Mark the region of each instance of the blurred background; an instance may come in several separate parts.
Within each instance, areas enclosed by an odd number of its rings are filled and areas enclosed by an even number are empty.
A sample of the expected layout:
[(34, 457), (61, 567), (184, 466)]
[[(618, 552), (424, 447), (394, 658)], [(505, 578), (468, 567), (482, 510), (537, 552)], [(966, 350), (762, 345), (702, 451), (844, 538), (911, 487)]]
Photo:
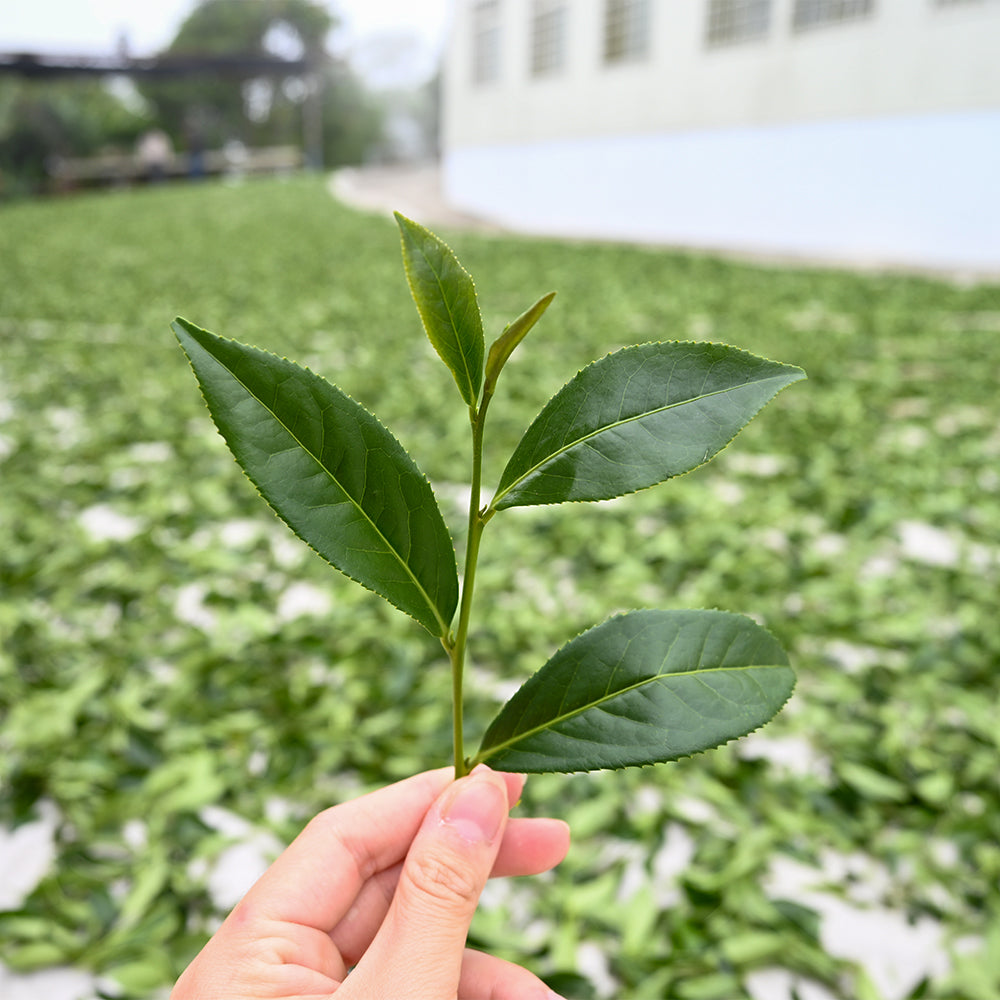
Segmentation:
[(334, 572), (289, 534), (253, 493), (216, 433), (168, 324), (176, 316), (308, 364), (378, 414), (428, 475), (461, 552), (468, 477), (464, 409), (422, 331), (404, 282), (392, 207), (438, 229), (475, 277), (488, 337), (552, 288), (557, 301), (514, 356), (491, 412), (485, 478), (495, 480), (533, 414), (582, 366), (617, 346), (656, 339), (721, 340), (807, 369), (810, 379), (787, 390), (707, 468), (618, 502), (504, 512), (483, 540), (467, 710), (471, 743), (504, 699), (570, 637), (615, 612), (636, 607), (721, 607), (752, 615), (782, 639), (800, 676), (794, 700), (764, 731), (691, 760), (641, 771), (532, 778), (520, 809), (569, 819), (575, 847), (557, 873), (488, 887), (472, 943), (531, 967), (569, 998), (993, 1000), (1000, 994), (1000, 623), (1000, 194), (1000, 5), (993, 0), (458, 0), (411, 2), (35, 0), (0, 12), (0, 997), (52, 1000), (161, 997), (239, 895), (315, 810), (450, 758), (450, 679), (439, 647), (411, 622)]
[(218, 172), (242, 155), (242, 168), (268, 170), (305, 163), (318, 167), (377, 160), (430, 159), (436, 154), (439, 69), (448, 15), (448, 0), (427, 0), (422, 4), (288, 2), (199, 5), (187, 0), (163, 0), (140, 11), (126, 2), (13, 5), (5, 12), (0, 37), (0, 80), (3, 84), (0, 167), (6, 196), (136, 180), (156, 170), (173, 177)]

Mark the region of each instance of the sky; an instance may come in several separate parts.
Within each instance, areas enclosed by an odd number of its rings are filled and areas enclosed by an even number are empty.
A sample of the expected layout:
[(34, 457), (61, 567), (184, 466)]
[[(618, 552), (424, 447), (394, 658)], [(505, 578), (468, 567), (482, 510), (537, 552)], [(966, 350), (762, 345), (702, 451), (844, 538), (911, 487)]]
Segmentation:
[[(123, 33), (133, 55), (148, 55), (167, 45), (188, 13), (196, 6), (196, 0), (0, 0), (0, 51), (33, 51), (57, 54), (113, 54)], [(418, 74), (433, 67), (445, 36), (451, 0), (324, 0), (342, 19), (343, 29), (331, 39), (331, 47), (342, 52), (377, 50), (376, 36), (403, 30), (414, 39), (408, 58), (408, 72)]]

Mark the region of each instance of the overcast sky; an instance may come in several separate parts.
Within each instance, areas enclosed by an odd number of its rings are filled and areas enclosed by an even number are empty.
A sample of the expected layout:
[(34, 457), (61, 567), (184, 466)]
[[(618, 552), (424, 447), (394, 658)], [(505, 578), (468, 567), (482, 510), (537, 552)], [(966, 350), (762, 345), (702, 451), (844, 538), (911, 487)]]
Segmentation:
[[(36, 51), (63, 54), (111, 54), (116, 50), (118, 39), (124, 34), (134, 55), (150, 54), (169, 43), (183, 19), (196, 5), (195, 0), (0, 0), (0, 51)], [(444, 38), (451, 0), (322, 0), (341, 17), (345, 29), (336, 36), (338, 50), (361, 46), (374, 35), (401, 28), (416, 36), (429, 66), (433, 64)]]

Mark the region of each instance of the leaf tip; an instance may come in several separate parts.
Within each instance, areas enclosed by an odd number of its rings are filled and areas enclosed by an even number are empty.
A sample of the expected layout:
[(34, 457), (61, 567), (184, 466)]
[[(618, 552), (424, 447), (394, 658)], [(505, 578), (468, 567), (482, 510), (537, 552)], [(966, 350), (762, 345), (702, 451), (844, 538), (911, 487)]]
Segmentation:
[(414, 220), (407, 217), (397, 210), (393, 210), (393, 215), (401, 234), (404, 239), (409, 236), (411, 237), (417, 231), (425, 229), (421, 225)]

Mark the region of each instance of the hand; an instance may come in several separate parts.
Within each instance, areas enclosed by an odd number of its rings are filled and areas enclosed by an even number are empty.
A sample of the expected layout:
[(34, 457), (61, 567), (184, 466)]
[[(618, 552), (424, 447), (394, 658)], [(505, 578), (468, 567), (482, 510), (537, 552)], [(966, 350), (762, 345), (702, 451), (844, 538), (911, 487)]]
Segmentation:
[(518, 800), (525, 777), (495, 773), (481, 765), (470, 775), (453, 782), (451, 768), (424, 773), (325, 811), (315, 818), (245, 896), (176, 984), (170, 1000), (325, 1000), (333, 995), (343, 1000), (560, 1000), (537, 977), (516, 965), (465, 948), (465, 940), (480, 894), (489, 876), (537, 874), (558, 864), (568, 850), (568, 828), (560, 820), (508, 818), (509, 807)]

